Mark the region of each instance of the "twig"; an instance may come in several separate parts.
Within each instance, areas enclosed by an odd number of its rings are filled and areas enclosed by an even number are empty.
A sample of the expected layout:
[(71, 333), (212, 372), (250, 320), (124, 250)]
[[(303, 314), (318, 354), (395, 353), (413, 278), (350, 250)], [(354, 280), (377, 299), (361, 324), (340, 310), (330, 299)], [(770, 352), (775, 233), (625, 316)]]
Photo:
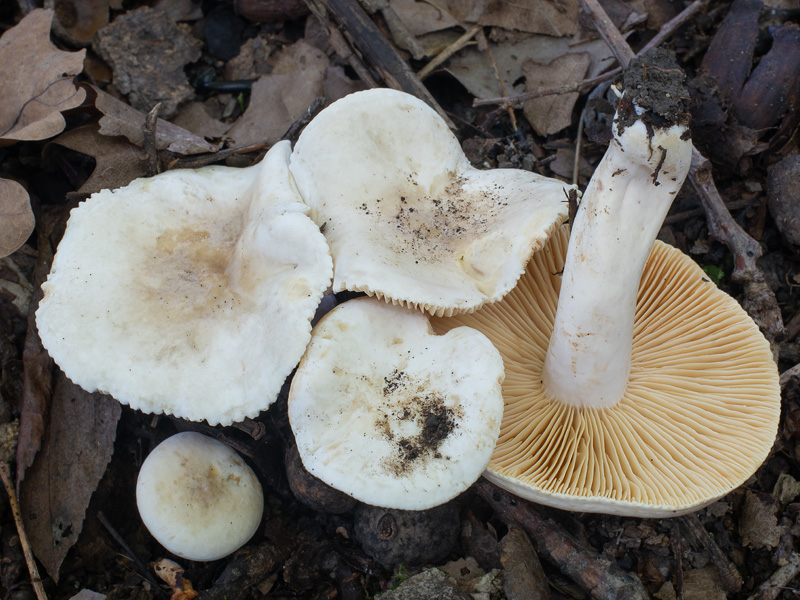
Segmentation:
[(793, 553), (790, 558), (788, 563), (777, 570), (765, 581), (761, 584), (755, 592), (750, 596), (748, 600), (775, 600), (785, 589), (788, 584), (800, 574), (800, 554)]
[(775, 295), (767, 283), (766, 277), (757, 264), (757, 260), (762, 254), (762, 249), (759, 243), (744, 231), (733, 218), (722, 200), (713, 180), (711, 163), (694, 148), (689, 179), (699, 196), (706, 214), (706, 219), (711, 236), (725, 244), (733, 254), (734, 262), (732, 280), (742, 286), (744, 290), (742, 305), (759, 326), (773, 347), (773, 354), (777, 355), (776, 342), (782, 339), (784, 332), (782, 317)]
[[(702, 207), (695, 209), (691, 209), (670, 215), (665, 218), (664, 224), (667, 225), (679, 223), (688, 219), (700, 217), (705, 215), (705, 211)], [(748, 199), (739, 199), (725, 202), (726, 208), (729, 210), (738, 210), (747, 207), (752, 201)]]
[(682, 554), (683, 552), (680, 532), (676, 522), (671, 527), (669, 536), (670, 540), (670, 545), (675, 562), (674, 573), (674, 586), (676, 594), (679, 599), (683, 598), (683, 589), (684, 585), (683, 570), (683, 559)]
[(720, 578), (720, 582), (725, 592), (731, 594), (739, 591), (743, 584), (743, 580), (735, 565), (730, 561), (727, 558), (702, 525), (695, 513), (682, 516), (681, 521), (686, 527), (692, 535), (703, 547), (710, 556), (712, 562), (717, 568)]
[(416, 75), (361, 7), (356, 0), (318, 0), (352, 37), (355, 45), (369, 62), (381, 75), (387, 85), (395, 89), (404, 91), (421, 99), (435, 109), (452, 130), (456, 128), (445, 112)]
[(598, 32), (614, 55), (621, 66), (626, 67), (629, 62), (636, 56), (599, 2), (598, 0), (579, 0), (579, 3), (584, 12), (591, 18)]
[(230, 148), (207, 154), (178, 158), (168, 163), (168, 169), (185, 168), (198, 168), (223, 161), (234, 155), (260, 151), (268, 147), (269, 143), (261, 142), (260, 143)]
[[(533, 90), (512, 96), (496, 98), (475, 99), (472, 106), (494, 105), (498, 104), (518, 106), (528, 100), (550, 95), (559, 95), (582, 91), (614, 78), (622, 72), (622, 68), (618, 67), (612, 70), (592, 78), (558, 86)], [(696, 0), (675, 17), (663, 25), (659, 31), (636, 55), (639, 56), (666, 41), (678, 29), (691, 19), (706, 6), (709, 0)]]
[(98, 511), (97, 518), (114, 540), (134, 563), (139, 570), (141, 576), (147, 580), (156, 590), (160, 590), (163, 597), (165, 595), (158, 582), (150, 573), (150, 571), (147, 567), (130, 548), (122, 537), (116, 531), (107, 519), (102, 511)]
[(7, 463), (0, 461), (0, 477), (6, 490), (13, 517), (19, 537), (21, 545), (33, 587), (38, 600), (48, 600), (38, 570), (29, 541), (25, 532), (20, 512), (16, 491), (11, 479), (10, 470)]
[(342, 33), (329, 19), (325, 8), (319, 0), (304, 0), (307, 6), (327, 31), (332, 46), (336, 54), (347, 62), (354, 71), (361, 81), (371, 88), (379, 87), (378, 82), (357, 54), (352, 49)]
[(540, 514), (534, 505), (511, 495), (485, 480), (481, 480), (474, 486), (478, 493), (505, 522), (518, 524), (529, 534), (534, 542), (540, 555), (557, 566), (561, 571), (590, 593), (595, 600), (645, 600), (650, 597), (636, 574), (624, 572), (609, 559), (582, 545), (552, 520)]
[[(493, 53), (482, 30), (478, 34), (480, 42), (485, 49), (485, 52), (488, 58), (496, 79), (499, 85), (500, 91), (503, 95), (507, 95), (505, 84), (501, 75)], [(504, 108), (506, 110), (511, 122), (513, 131), (517, 131), (518, 127), (513, 107), (508, 106)]]
[(317, 97), (301, 116), (296, 120), (292, 124), (282, 136), (280, 140), (291, 140), (293, 143), (299, 135), (300, 131), (306, 126), (323, 107), (327, 99), (323, 97)]
[(159, 101), (148, 113), (142, 128), (143, 134), (143, 144), (146, 176), (151, 177), (159, 173), (160, 169), (158, 154), (156, 146), (157, 128), (158, 115), (162, 104)]
[(454, 54), (467, 45), (477, 32), (481, 30), (482, 26), (478, 25), (474, 25), (467, 30), (464, 34), (437, 55), (416, 74), (422, 80), (423, 80)]

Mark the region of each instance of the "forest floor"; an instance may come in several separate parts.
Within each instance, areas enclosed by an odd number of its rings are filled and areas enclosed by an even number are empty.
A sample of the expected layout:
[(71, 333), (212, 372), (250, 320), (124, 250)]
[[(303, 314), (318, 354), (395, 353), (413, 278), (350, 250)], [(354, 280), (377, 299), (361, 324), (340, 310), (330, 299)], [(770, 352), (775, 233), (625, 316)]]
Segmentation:
[[(4, 88), (0, 117), (0, 289), (0, 414), (2, 443), (19, 495), (22, 524), (35, 554), (43, 585), (34, 587), (10, 503), (0, 499), (0, 588), (6, 600), (105, 596), (113, 600), (192, 599), (192, 590), (177, 592), (155, 576), (152, 564), (166, 554), (140, 521), (135, 502), (136, 477), (143, 460), (158, 443), (177, 431), (194, 430), (216, 436), (244, 455), (263, 483), (266, 505), (263, 525), (244, 549), (209, 564), (178, 559), (185, 579), (204, 598), (395, 598), (531, 598), (786, 599), (800, 597), (800, 374), (800, 228), (800, 163), (796, 136), (800, 116), (800, 4), (795, 0), (678, 1), (670, 0), (603, 0), (609, 23), (592, 13), (593, 1), (530, 0), (511, 3), (482, 0), (368, 0), (366, 13), (355, 0), (130, 0), (59, 0), (53, 12), (23, 0), (0, 3), (0, 80)], [(178, 167), (250, 166), (280, 139), (295, 141), (305, 124), (328, 102), (369, 87), (394, 87), (428, 100), (449, 123), (473, 166), (526, 169), (585, 188), (608, 143), (611, 106), (606, 74), (654, 39), (672, 50), (688, 78), (694, 145), (708, 158), (677, 197), (658, 237), (689, 255), (718, 286), (737, 299), (760, 326), (778, 359), (783, 399), (781, 423), (772, 453), (743, 486), (693, 514), (667, 520), (566, 512), (518, 501), (483, 480), (442, 509), (412, 518), (360, 505), (335, 514), (311, 509), (290, 489), (292, 436), (284, 394), (258, 417), (229, 427), (211, 427), (166, 416), (145, 414), (74, 386), (54, 365), (39, 341), (32, 317), (70, 209), (95, 192)], [(596, 30), (617, 35), (607, 43)]]

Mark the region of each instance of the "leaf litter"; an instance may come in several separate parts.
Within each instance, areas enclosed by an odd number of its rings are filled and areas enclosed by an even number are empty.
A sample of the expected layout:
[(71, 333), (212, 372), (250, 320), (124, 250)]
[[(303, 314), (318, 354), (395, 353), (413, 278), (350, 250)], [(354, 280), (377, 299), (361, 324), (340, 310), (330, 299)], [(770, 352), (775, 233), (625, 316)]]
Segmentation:
[[(8, 258), (38, 256), (37, 275), (21, 287), (18, 273), (0, 263), (0, 293), (20, 299), (0, 305), (32, 309), (68, 211), (54, 219), (50, 207), (64, 205), (64, 196), (120, 186), (144, 174), (140, 158), (150, 134), (164, 165), (189, 155), (250, 165), (256, 152), (237, 152), (235, 146), (279, 139), (319, 96), (335, 98), (362, 86), (351, 58), (337, 56), (315, 17), (293, 16), (294, 24), (245, 22), (241, 56), (223, 63), (198, 51), (203, 29), (175, 23), (204, 17), (199, 6), (163, 1), (152, 29), (174, 32), (162, 55), (136, 35), (145, 10), (137, 4), (114, 7), (110, 26), (95, 16), (86, 30), (105, 30), (108, 63), (114, 82), (75, 86), (73, 79), (82, 72), (85, 44), (61, 15), (53, 31), (62, 51), (49, 40), (51, 12), (38, 10), (10, 23), (0, 41), (0, 79), (9, 90), (0, 109), (1, 144), (18, 144), (5, 152), (2, 174), (27, 183), (35, 202), (35, 210), (18, 192), (0, 195), (0, 240), (15, 239), (0, 248), (23, 247)], [(155, 592), (127, 579), (138, 553), (147, 562), (161, 552), (142, 530), (130, 499), (113, 494), (113, 477), (135, 477), (136, 464), (164, 435), (196, 425), (135, 414), (112, 401), (83, 393), (59, 375), (37, 340), (31, 320), (26, 341), (22, 316), (0, 318), (14, 334), (3, 338), (2, 398), (11, 417), (21, 419), (17, 467), (28, 532), (49, 575), (48, 589), (55, 598), (67, 598), (81, 585), (112, 595), (149, 599)], [(463, 125), (460, 135), (474, 151), (470, 159), (484, 167), (523, 166), (569, 179), (574, 155), (576, 110), (586, 98), (584, 92), (527, 101), (516, 132), (501, 112), (468, 107), (471, 100), (552, 87), (597, 75), (613, 64), (612, 54), (578, 12), (578, 2), (497, 2), (486, 0), (388, 0), (403, 28), (383, 27), (383, 34), (405, 48), (398, 36), (411, 34), (428, 53), (422, 60), (403, 55), (416, 70), (473, 24), (483, 26), (488, 42), (471, 38), (426, 81)], [(550, 512), (589, 549), (609, 558), (627, 573), (639, 577), (655, 598), (745, 598), (771, 580), (785, 589), (757, 597), (791, 598), (794, 577), (782, 581), (780, 568), (795, 568), (800, 519), (795, 481), (800, 478), (800, 422), (795, 379), (787, 379), (787, 415), (774, 455), (745, 488), (696, 514), (713, 545), (687, 534), (682, 522), (644, 520)], [(248, 563), (248, 553), (219, 566), (189, 565), (187, 573), (198, 589), (233, 598), (253, 595), (362, 598), (364, 586), (374, 592), (384, 590), (392, 578), (354, 543), (350, 516), (325, 516), (298, 507), (278, 474), (287, 432), (284, 401), (248, 426), (218, 430), (217, 435), (248, 450), (262, 476), (273, 483), (267, 497), (272, 510), (259, 538), (251, 544), (252, 557), (273, 557)], [(737, 175), (721, 180), (725, 195), (750, 202), (736, 215), (768, 248), (769, 282), (778, 293), (786, 322), (800, 313), (795, 280), (800, 274), (793, 252), (783, 247), (766, 208), (763, 175), (780, 157), (798, 153), (796, 142), (777, 135), (769, 150), (734, 120), (713, 84), (706, 88), (722, 117), (695, 136), (717, 129), (717, 136), (746, 139), (745, 151), (720, 149), (722, 167), (737, 166)], [(525, 539), (509, 542), (508, 527), (480, 499), (466, 497), (462, 522), (474, 529), (456, 545), (463, 557), (478, 556), (487, 588), (462, 588), (473, 594), (497, 594), (503, 578), (500, 549), (504, 547), (511, 581), (505, 588), (509, 599), (531, 587), (518, 563), (531, 560)], [(710, 239), (702, 218), (684, 217), (700, 205), (689, 191), (676, 200), (671, 223), (661, 234), (702, 262), (720, 268), (724, 287), (731, 270), (723, 247)], [(634, 41), (657, 30), (681, 8), (665, 0), (605, 2), (619, 29)], [(698, 62), (726, 13), (728, 3), (711, 2), (711, 9), (673, 41), (688, 65)], [(94, 521), (97, 507), (109, 512), (132, 549), (116, 562)], [(37, 165), (18, 150), (35, 151), (34, 142), (47, 139), (48, 178), (62, 182), (56, 193), (33, 174)], [(218, 83), (225, 83), (224, 72), (243, 74), (241, 91), (193, 87), (201, 70), (210, 66)], [(559, 572), (558, 565), (543, 562), (549, 585), (573, 596), (585, 594)], [(782, 369), (800, 362), (800, 348), (793, 334), (783, 344)], [(589, 142), (578, 157), (583, 169), (595, 163), (603, 148)], [(5, 567), (0, 583), (7, 588), (25, 580), (24, 569)], [(721, 55), (757, 63), (770, 49), (754, 46), (743, 59), (728, 48)], [(164, 103), (153, 134), (145, 132), (146, 114), (158, 100)], [(742, 590), (733, 590), (722, 575), (730, 567), (746, 575)], [(105, 11), (103, 1), (68, 0), (75, 11)], [(167, 120), (187, 106), (187, 116), (183, 127)], [(12, 566), (19, 561), (5, 541), (1, 550)], [(384, 27), (384, 8), (371, 16)], [(415, 565), (406, 581), (427, 571)], [(793, 17), (778, 10), (779, 18), (791, 26)], [(242, 15), (249, 14), (244, 0), (236, 0)], [(39, 231), (28, 240), (35, 214)], [(172, 66), (152, 70), (169, 56)], [(736, 115), (749, 114), (747, 105), (736, 107)], [(22, 215), (23, 226), (13, 225), (15, 213)], [(283, 540), (285, 552), (276, 552), (276, 540)], [(442, 585), (458, 587), (455, 575)], [(349, 588), (344, 574), (360, 583)], [(786, 103), (797, 102), (789, 89)], [(36, 288), (31, 300), (23, 290)]]

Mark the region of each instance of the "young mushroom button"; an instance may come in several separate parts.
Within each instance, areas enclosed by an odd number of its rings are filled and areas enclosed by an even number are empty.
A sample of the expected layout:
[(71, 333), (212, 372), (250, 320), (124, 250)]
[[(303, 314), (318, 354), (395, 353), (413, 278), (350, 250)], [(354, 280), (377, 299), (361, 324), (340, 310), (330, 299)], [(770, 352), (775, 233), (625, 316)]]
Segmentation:
[(337, 307), (315, 326), (310, 344), (294, 376), (289, 393), (288, 413), (304, 468), (327, 484), (370, 505), (418, 511), (445, 503), (467, 489), (483, 472), (497, 440), (503, 409), (501, 390), (503, 363), (498, 352), (483, 334), (463, 326), (440, 336), (432, 333), (426, 315), (370, 298), (356, 298)]
[(283, 383), (299, 361), (310, 338), (310, 321), (333, 274), (327, 244), (293, 185), (288, 170), (289, 142), (281, 142), (273, 147), (260, 163), (248, 168), (208, 167), (196, 170), (177, 170), (135, 181), (125, 188), (97, 193), (73, 210), (53, 263), (36, 316), (39, 333), (48, 352), (71, 380), (89, 391), (102, 390), (135, 409), (224, 425), (256, 415), (274, 402)]
[[(638, 516), (672, 516), (696, 510), (743, 484), (767, 457), (776, 435), (780, 409), (778, 374), (767, 341), (737, 302), (716, 287), (693, 261), (678, 251), (654, 240), (663, 219), (689, 168), (691, 145), (682, 111), (656, 115), (647, 98), (665, 98), (648, 87), (651, 82), (628, 81), (649, 71), (634, 60), (614, 124), (614, 138), (586, 190), (570, 236), (565, 227), (531, 261), (517, 288), (501, 301), (470, 315), (432, 321), (437, 332), (467, 325), (483, 331), (502, 353), (507, 371), (503, 389), (506, 405), (498, 443), (485, 477), (519, 496), (560, 508)], [(675, 65), (667, 63), (649, 73), (680, 73)]]
[(354, 93), (332, 104), (315, 117), (302, 133), (292, 154), (290, 168), (302, 195), (329, 242), (334, 262), (333, 291), (360, 291), (402, 305), (441, 315), (468, 312), (502, 297), (515, 285), (530, 257), (567, 217), (566, 191), (573, 186), (523, 170), (503, 169), (480, 171), (470, 165), (454, 135), (435, 111), (411, 95), (384, 88)]
[(138, 509), (143, 522), (155, 539), (171, 553), (190, 560), (209, 561), (227, 556), (245, 544), (255, 533), (260, 523), (263, 510), (263, 495), (261, 486), (255, 474), (240, 456), (223, 443), (212, 438), (195, 432), (183, 432), (170, 437), (155, 448), (144, 461), (137, 480), (136, 492)]

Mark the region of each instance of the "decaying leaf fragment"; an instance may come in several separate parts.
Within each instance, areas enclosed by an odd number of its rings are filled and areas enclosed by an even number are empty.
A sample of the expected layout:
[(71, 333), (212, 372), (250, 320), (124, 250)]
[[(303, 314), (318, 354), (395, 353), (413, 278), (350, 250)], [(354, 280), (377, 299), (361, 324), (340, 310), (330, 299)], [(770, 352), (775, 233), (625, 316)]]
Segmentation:
[(7, 256), (19, 248), (27, 240), (34, 228), (35, 221), (26, 190), (19, 183), (6, 179), (0, 179), (0, 257)]
[(57, 49), (48, 38), (54, 11), (38, 9), (28, 14), (21, 22), (0, 37), (0, 79), (3, 83), (3, 101), (0, 105), (0, 147), (19, 141), (47, 139), (64, 130), (65, 122), (61, 112), (79, 106), (85, 98), (85, 91), (74, 86), (71, 78), (82, 71), (85, 51), (65, 52)]
[(112, 398), (99, 393), (90, 394), (68, 380), (63, 374), (59, 372), (54, 389), (49, 422), (40, 452), (20, 485), (20, 501), (23, 519), (33, 550), (52, 578), (57, 581), (60, 567), (67, 553), (77, 540), (82, 528), (86, 509), (112, 455), (117, 423), (122, 407)]

